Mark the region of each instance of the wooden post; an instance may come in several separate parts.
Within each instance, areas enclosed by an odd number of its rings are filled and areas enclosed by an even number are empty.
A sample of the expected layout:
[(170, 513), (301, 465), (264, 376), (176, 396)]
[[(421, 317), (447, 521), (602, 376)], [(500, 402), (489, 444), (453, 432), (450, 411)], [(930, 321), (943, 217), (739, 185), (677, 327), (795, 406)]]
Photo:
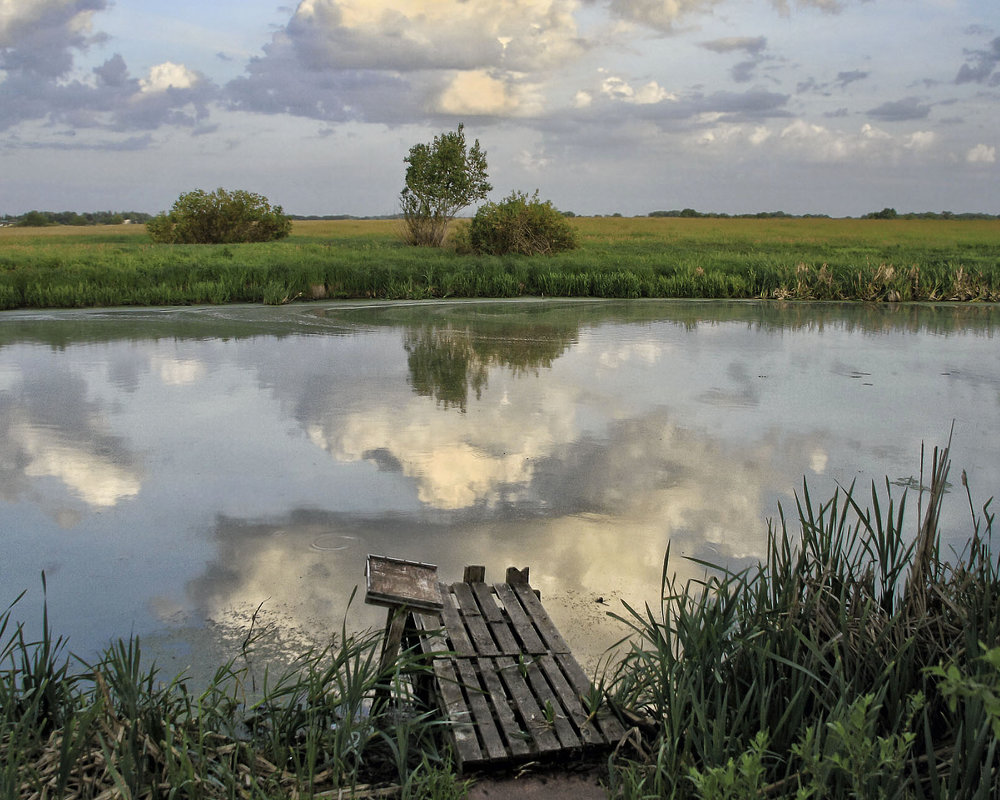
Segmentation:
[(506, 583), (510, 585), (529, 585), (529, 568), (526, 567), (519, 571), (516, 567), (508, 567), (506, 571)]
[(464, 568), (463, 582), (468, 583), (481, 583), (485, 582), (485, 566), (475, 565), (469, 565)]

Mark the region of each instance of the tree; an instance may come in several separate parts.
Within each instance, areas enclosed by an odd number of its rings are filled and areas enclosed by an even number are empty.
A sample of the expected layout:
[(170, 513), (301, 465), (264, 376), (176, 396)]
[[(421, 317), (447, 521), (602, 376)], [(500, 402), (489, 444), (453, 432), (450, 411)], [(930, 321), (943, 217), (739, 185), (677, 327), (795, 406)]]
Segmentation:
[(471, 148), (467, 148), (462, 123), (456, 131), (443, 133), (434, 138), (433, 142), (413, 145), (404, 160), (407, 164), (405, 186), (401, 192), (401, 202), (407, 240), (414, 245), (440, 246), (444, 240), (448, 225), (458, 211), (476, 201), (483, 199), (492, 188), (488, 181), (486, 156), (477, 139)]
[(242, 190), (228, 191), (220, 188), (210, 194), (200, 189), (180, 195), (169, 213), (163, 213), (146, 223), (147, 229), (153, 241), (163, 243), (229, 243), (270, 241), (286, 237), (291, 232), (291, 219), (284, 214), (281, 206), (271, 206), (266, 197)]

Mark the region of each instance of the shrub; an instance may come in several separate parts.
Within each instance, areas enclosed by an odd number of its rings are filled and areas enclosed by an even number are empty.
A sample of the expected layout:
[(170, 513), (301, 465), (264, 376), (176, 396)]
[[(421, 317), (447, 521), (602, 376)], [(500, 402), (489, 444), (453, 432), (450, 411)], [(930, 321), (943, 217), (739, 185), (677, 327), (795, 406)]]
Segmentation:
[(271, 206), (267, 198), (257, 194), (241, 190), (229, 192), (220, 188), (210, 194), (200, 189), (180, 195), (169, 213), (162, 213), (145, 224), (154, 242), (195, 244), (210, 243), (262, 242), (285, 238), (291, 232), (291, 219), (284, 214), (281, 206)]
[(510, 196), (497, 203), (488, 203), (479, 208), (468, 230), (468, 244), (474, 252), (495, 255), (514, 253), (526, 255), (554, 253), (575, 248), (577, 244), (574, 230), (563, 215), (548, 201), (539, 201), (537, 190), (530, 198), (525, 193), (514, 191)]

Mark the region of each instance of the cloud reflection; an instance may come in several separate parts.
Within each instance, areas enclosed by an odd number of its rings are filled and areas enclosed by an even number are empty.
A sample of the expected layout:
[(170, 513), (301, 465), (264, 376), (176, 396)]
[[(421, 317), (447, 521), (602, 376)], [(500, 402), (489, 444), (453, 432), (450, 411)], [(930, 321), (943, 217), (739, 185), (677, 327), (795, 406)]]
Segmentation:
[(102, 404), (87, 398), (88, 386), (81, 377), (71, 372), (47, 372), (40, 376), (25, 375), (19, 384), (0, 394), (0, 495), (8, 503), (25, 497), (37, 502), (59, 520), (78, 520), (77, 515), (65, 513), (65, 499), (52, 492), (45, 479), (56, 479), (71, 496), (95, 510), (108, 509), (138, 494), (142, 485), (142, 472), (123, 438), (111, 434)]

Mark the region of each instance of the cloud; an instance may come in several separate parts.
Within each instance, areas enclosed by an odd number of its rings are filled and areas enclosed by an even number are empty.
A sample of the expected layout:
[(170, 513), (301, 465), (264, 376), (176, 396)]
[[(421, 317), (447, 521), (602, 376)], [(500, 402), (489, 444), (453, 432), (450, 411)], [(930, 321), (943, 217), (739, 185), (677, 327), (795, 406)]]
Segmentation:
[(652, 28), (666, 32), (672, 31), (675, 21), (684, 16), (708, 10), (722, 0), (611, 0), (608, 7), (612, 14), (626, 21), (642, 24)]
[(966, 51), (970, 60), (961, 67), (955, 79), (955, 84), (960, 84), (972, 82), (979, 83), (987, 83), (991, 85), (1000, 85), (1000, 72), (994, 72), (1000, 64), (1000, 37), (996, 37), (988, 44), (987, 49)]
[(444, 3), (437, 0), (414, 0), (405, 4), (394, 0), (302, 0), (283, 34), (283, 41), (300, 55), (303, 64), (311, 69), (361, 69), (415, 71), (431, 69), (466, 70), (494, 67), (525, 71), (554, 67), (580, 55), (583, 49), (572, 13), (576, 4), (573, 0), (483, 0), (473, 3)]
[[(121, 54), (116, 54), (91, 71), (91, 77), (70, 79), (77, 55), (107, 37), (93, 31), (92, 15), (107, 8), (107, 0), (41, 0), (27, 4), (2, 0), (0, 19), (0, 93), (0, 131), (29, 120), (69, 126), (74, 130), (91, 128), (119, 132), (154, 129), (163, 125), (198, 126), (208, 115), (208, 103), (215, 97), (216, 88), (200, 75), (181, 64), (165, 62), (152, 68), (145, 79), (132, 78)], [(52, 137), (46, 137), (40, 144), (50, 143)], [(16, 138), (8, 144), (18, 146)]]
[(665, 101), (675, 101), (677, 96), (661, 87), (656, 81), (651, 81), (637, 89), (633, 88), (629, 83), (619, 77), (610, 76), (602, 82), (601, 89), (602, 94), (612, 99), (639, 105), (647, 105), (659, 103)]
[(513, 80), (498, 77), (485, 70), (472, 70), (457, 73), (437, 100), (437, 110), (442, 113), (460, 116), (478, 115), (483, 116), (514, 116), (540, 110), (540, 104), (530, 97), (527, 87), (517, 86)]
[(740, 51), (752, 54), (761, 53), (767, 47), (767, 39), (763, 36), (756, 37), (729, 37), (712, 40), (701, 43), (701, 47), (716, 53), (727, 53)]
[(868, 71), (856, 70), (844, 71), (838, 73), (835, 83), (839, 88), (844, 88), (850, 84), (864, 79), (868, 77), (870, 73)]
[(27, 2), (4, 0), (0, 4), (0, 69), (12, 72), (25, 72), (53, 78), (65, 75), (73, 65), (73, 51), (82, 50), (107, 38), (100, 34), (92, 34), (92, 15), (107, 8), (108, 0), (31, 0)]
[(165, 92), (169, 89), (190, 89), (199, 82), (199, 75), (182, 65), (167, 61), (151, 68), (147, 78), (140, 80), (141, 93)]
[(915, 97), (908, 97), (898, 101), (887, 101), (876, 107), (868, 110), (868, 115), (877, 119), (889, 122), (906, 121), (927, 118), (930, 112), (930, 106), (922, 103)]
[(966, 161), (971, 164), (994, 164), (996, 161), (996, 148), (993, 146), (988, 146), (984, 144), (977, 144), (966, 153)]
[(332, 121), (360, 120), (399, 124), (426, 118), (432, 114), (508, 117), (540, 113), (543, 107), (538, 81), (581, 56), (588, 48), (578, 33), (573, 12), (576, 0), (485, 0), (475, 3), (443, 3), (436, 0), (417, 0), (405, 4), (394, 0), (303, 0), (285, 27), (276, 32), (264, 49), (264, 56), (250, 60), (246, 75), (230, 83), (226, 89), (233, 108), (268, 113), (286, 113)]

